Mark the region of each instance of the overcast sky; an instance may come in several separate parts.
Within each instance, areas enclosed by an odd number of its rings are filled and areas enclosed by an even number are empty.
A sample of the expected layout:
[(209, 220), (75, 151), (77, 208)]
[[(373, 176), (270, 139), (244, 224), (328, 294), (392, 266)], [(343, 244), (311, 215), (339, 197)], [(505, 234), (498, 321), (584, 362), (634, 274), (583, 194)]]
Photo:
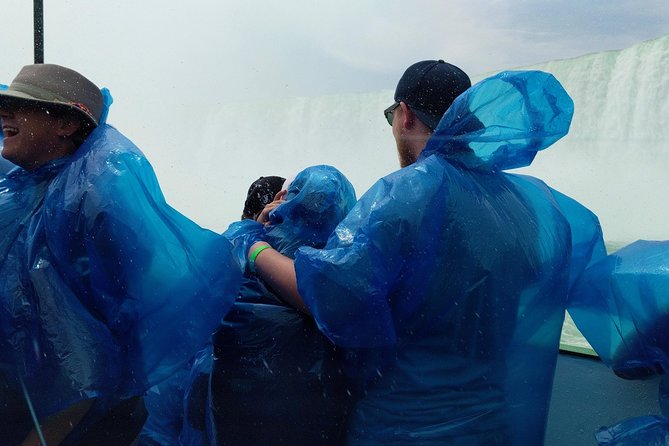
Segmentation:
[[(238, 217), (248, 184), (260, 174), (288, 176), (310, 163), (330, 163), (346, 172), (360, 195), (376, 179), (397, 168), (394, 141), (380, 111), (392, 102), (392, 91), (405, 68), (418, 60), (442, 58), (459, 66), (476, 79), (485, 74), (598, 52), (625, 48), (669, 34), (669, 0), (377, 0), (280, 0), (231, 2), (223, 0), (45, 0), (45, 61), (70, 66), (111, 91), (115, 101), (108, 119), (143, 150), (151, 160), (169, 202), (202, 225), (219, 230)], [(0, 83), (9, 83), (22, 66), (33, 62), (32, 2), (28, 0), (0, 0), (2, 9)], [(641, 226), (655, 217), (655, 227), (667, 228), (667, 215), (659, 216), (652, 198), (644, 208), (635, 197), (647, 194), (633, 183), (647, 184), (648, 166), (635, 167), (638, 176), (625, 175), (633, 185), (622, 192), (618, 180), (601, 177), (616, 170), (588, 171), (582, 177), (573, 176), (576, 186), (553, 183), (589, 204), (591, 190), (611, 190), (611, 198), (600, 200), (634, 208)], [(294, 97), (369, 92), (367, 103), (355, 95), (300, 101)], [(647, 236), (639, 228), (630, 230), (630, 237)], [(626, 210), (608, 219), (625, 221)], [(328, 144), (311, 133), (322, 132)], [(556, 179), (563, 178), (557, 162)], [(654, 163), (663, 165), (665, 154)], [(235, 102), (254, 102), (236, 107)]]
[[(94, 81), (110, 87), (116, 94), (138, 95), (150, 101), (164, 93), (179, 100), (212, 103), (340, 93), (353, 93), (392, 89), (405, 67), (420, 59), (444, 58), (474, 75), (605, 50), (625, 48), (639, 42), (669, 34), (669, 0), (424, 0), (408, 1), (380, 0), (342, 0), (338, 1), (294, 0), (240, 1), (210, 0), (168, 1), (150, 0), (45, 0), (45, 62), (60, 63), (82, 71)], [(32, 62), (32, 1), (0, 0), (3, 24), (0, 33), (3, 48), (0, 81), (8, 84), (21, 66)]]

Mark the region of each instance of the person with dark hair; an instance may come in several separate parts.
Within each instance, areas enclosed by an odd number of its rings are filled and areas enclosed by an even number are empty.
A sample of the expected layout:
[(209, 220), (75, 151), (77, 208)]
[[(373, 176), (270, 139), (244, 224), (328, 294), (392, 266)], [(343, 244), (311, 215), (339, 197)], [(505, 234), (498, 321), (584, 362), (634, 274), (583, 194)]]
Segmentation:
[[(245, 269), (235, 303), (229, 312), (221, 315), (222, 320), (210, 343), (194, 356), (187, 366), (148, 392), (145, 399), (149, 416), (140, 437), (140, 444), (148, 446), (180, 444), (186, 446), (263, 444), (273, 441), (283, 444), (337, 444), (352, 398), (347, 394), (343, 377), (336, 370), (339, 364), (333, 347), (316, 328), (311, 318), (302, 315), (282, 301), (253, 271)], [(354, 188), (345, 176), (333, 166), (319, 165), (304, 169), (288, 182), (275, 176), (268, 182), (262, 177), (250, 187), (246, 202), (249, 218), (232, 223), (222, 235), (236, 243), (262, 234), (283, 254), (291, 257), (299, 246), (323, 247), (332, 231), (351, 209), (356, 200)], [(302, 429), (293, 429), (298, 422)], [(258, 208), (258, 203), (264, 203), (264, 208)], [(280, 406), (283, 411), (273, 411)]]
[[(289, 305), (251, 268), (247, 268), (237, 301), (213, 337), (213, 359), (210, 383), (210, 416), (215, 444), (238, 445), (269, 443), (339, 445), (353, 397), (340, 370), (341, 364), (338, 351), (317, 329), (312, 318), (301, 314)], [(231, 225), (225, 234), (235, 244), (239, 244), (239, 239), (259, 237), (270, 241), (281, 254), (292, 258), (298, 248), (305, 246), (322, 248), (337, 225), (349, 212), (357, 200), (354, 188), (344, 175), (333, 166), (320, 165), (305, 168), (292, 179), (256, 222), (240, 222)]]
[[(194, 399), (198, 397), (204, 402), (203, 395), (206, 396), (210, 365), (211, 348), (207, 347), (198, 352), (186, 363), (170, 377), (147, 391), (144, 400), (148, 415), (141, 432), (139, 444), (143, 446), (160, 445), (170, 445), (179, 442), (179, 436), (184, 430), (183, 439), (184, 444), (202, 444), (204, 440), (204, 425), (201, 426), (194, 421), (192, 415), (184, 414), (184, 393), (189, 392), (188, 399)], [(262, 176), (249, 185), (241, 220), (255, 220), (268, 204), (272, 203), (284, 184), (285, 179), (278, 176)], [(192, 408), (197, 407), (197, 411), (203, 411), (203, 403), (192, 402), (187, 408), (192, 412)], [(206, 374), (198, 369), (204, 362), (207, 366)], [(192, 428), (189, 424), (196, 424), (199, 429)], [(190, 379), (190, 374), (197, 374), (194, 378)], [(205, 344), (210, 345), (210, 338)]]
[[(468, 89), (471, 85), (470, 79), (462, 70), (455, 66), (440, 60), (419, 62), (408, 68), (398, 83), (395, 94), (395, 102), (384, 111), (384, 115), (389, 124), (393, 127), (393, 136), (395, 137), (400, 166), (405, 167), (415, 162), (443, 115), (458, 95)], [(395, 115), (400, 116), (401, 125), (393, 125)]]
[(402, 169), (382, 178), (367, 191), (331, 235), (324, 249), (299, 248), (292, 259), (279, 253), (268, 239), (259, 237), (235, 248), (245, 252), (249, 266), (285, 300), (314, 318), (319, 329), (345, 354), (345, 370), (362, 395), (353, 410), (345, 438), (348, 445), (542, 445), (561, 329), (570, 287), (588, 264), (606, 255), (597, 217), (574, 200), (555, 191), (536, 178), (502, 172), (530, 164), (538, 150), (545, 149), (568, 132), (574, 103), (553, 75), (536, 71), (504, 72), (471, 86), (465, 72), (441, 60), (420, 61), (407, 69), (397, 85), (394, 104), (384, 111), (394, 135)]
[(204, 343), (232, 303), (242, 276), (227, 239), (202, 228), (169, 206), (165, 201), (152, 168), (140, 150), (106, 121), (112, 96), (75, 70), (52, 64), (25, 65), (8, 88), (0, 89), (0, 117), (3, 135), (2, 156), (18, 166), (0, 178), (0, 419), (0, 436), (3, 444), (114, 445), (132, 444), (146, 417), (141, 398), (147, 389), (171, 375)]
[(270, 176), (264, 177), (262, 176), (252, 183), (249, 187), (242, 214), (240, 219), (256, 219), (265, 206), (273, 201), (276, 195), (281, 189), (286, 179), (278, 176)]

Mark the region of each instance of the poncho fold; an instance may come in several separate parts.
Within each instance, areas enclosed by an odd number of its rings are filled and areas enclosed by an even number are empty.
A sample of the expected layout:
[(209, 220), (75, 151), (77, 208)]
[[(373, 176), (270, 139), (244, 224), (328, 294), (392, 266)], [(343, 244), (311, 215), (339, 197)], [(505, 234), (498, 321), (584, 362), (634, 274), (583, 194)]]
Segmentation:
[(298, 248), (295, 259), (298, 288), (323, 334), (346, 351), (348, 374), (362, 386), (365, 396), (357, 403), (349, 428), (348, 444), (486, 444), (513, 445), (542, 444), (561, 329), (570, 289), (585, 267), (605, 254), (598, 218), (574, 200), (554, 190), (535, 178), (502, 172), (506, 169), (528, 165), (537, 153), (568, 133), (574, 104), (557, 80), (547, 72), (502, 72), (475, 85), (458, 97), (443, 117), (417, 162), (376, 182), (331, 235), (324, 249)]
[[(242, 276), (227, 239), (194, 223), (166, 203), (154, 173), (141, 151), (113, 127), (105, 124), (96, 128), (74, 155), (51, 162), (32, 172), (17, 167), (0, 180), (0, 278), (0, 354), (4, 385), (22, 399), (22, 381), (39, 417), (50, 415), (78, 401), (93, 397), (103, 400), (117, 400), (140, 394), (176, 371), (205, 342), (232, 303)], [(5, 401), (3, 410), (13, 403)]]

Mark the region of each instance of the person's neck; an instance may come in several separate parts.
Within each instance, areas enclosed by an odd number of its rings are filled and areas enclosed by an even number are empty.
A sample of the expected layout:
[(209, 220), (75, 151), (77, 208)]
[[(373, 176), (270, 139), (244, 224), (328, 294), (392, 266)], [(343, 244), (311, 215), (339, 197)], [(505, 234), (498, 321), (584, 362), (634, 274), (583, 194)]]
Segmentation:
[(408, 141), (408, 146), (414, 160), (414, 163), (420, 156), (420, 155), (426, 146), (429, 139), (432, 133), (416, 133)]
[(62, 148), (52, 149), (48, 151), (48, 156), (43, 159), (36, 160), (32, 163), (28, 165), (22, 165), (23, 169), (30, 171), (34, 171), (42, 168), (42, 167), (51, 165), (56, 164), (60, 164), (64, 160), (70, 157), (75, 150), (70, 149), (72, 148), (60, 147)]

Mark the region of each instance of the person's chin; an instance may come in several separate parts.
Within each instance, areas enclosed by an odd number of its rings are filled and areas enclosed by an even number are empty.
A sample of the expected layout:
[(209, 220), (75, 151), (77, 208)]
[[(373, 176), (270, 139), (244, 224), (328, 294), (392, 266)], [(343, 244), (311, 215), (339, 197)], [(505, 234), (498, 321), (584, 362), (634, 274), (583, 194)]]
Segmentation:
[(12, 147), (8, 148), (5, 146), (0, 154), (4, 159), (18, 166), (22, 167), (26, 170), (25, 164), (21, 158), (17, 156), (17, 153)]
[(9, 148), (5, 145), (0, 153), (1, 156), (5, 159), (11, 162), (15, 162), (13, 160), (13, 151), (11, 147), (9, 147)]

